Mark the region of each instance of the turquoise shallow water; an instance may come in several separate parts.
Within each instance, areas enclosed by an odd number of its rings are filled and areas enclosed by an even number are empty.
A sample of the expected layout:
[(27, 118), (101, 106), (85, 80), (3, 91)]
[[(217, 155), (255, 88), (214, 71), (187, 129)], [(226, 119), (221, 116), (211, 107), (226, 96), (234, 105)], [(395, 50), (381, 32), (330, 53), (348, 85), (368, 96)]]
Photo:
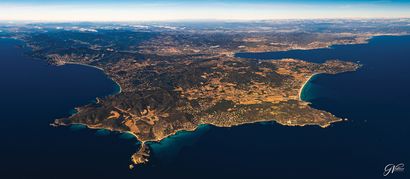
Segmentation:
[(307, 83), (303, 86), (300, 96), (301, 99), (305, 101), (309, 101), (313, 99), (314, 97), (313, 95), (314, 89), (321, 88), (317, 86), (315, 86), (315, 84), (311, 82), (318, 78), (321, 74), (317, 74), (313, 76), (312, 76)]
[(121, 133), (119, 137), (123, 139), (134, 139), (135, 137), (135, 136), (129, 133)]
[(106, 136), (110, 135), (110, 131), (105, 129), (100, 129), (96, 131), (96, 135), (101, 136)]
[(86, 125), (78, 124), (72, 124), (74, 125), (70, 125), (69, 128), (74, 131), (82, 130), (87, 129), (87, 126)]
[(173, 135), (159, 142), (150, 142), (149, 145), (152, 151), (154, 156), (159, 160), (155, 161), (158, 163), (171, 163), (175, 160), (177, 160), (177, 158), (182, 149), (193, 145), (199, 140), (202, 135), (212, 128), (212, 126), (208, 125), (201, 125), (194, 131), (180, 131)]

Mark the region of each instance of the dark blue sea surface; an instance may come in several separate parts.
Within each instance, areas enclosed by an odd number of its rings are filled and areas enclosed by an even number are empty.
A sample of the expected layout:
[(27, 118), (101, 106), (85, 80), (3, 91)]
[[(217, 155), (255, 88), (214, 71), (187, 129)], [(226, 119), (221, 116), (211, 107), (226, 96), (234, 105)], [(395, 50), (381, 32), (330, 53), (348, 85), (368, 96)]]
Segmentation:
[(8, 39), (0, 39), (0, 156), (0, 179), (30, 178), (96, 178), (100, 176), (109, 178), (113, 178), (118, 173), (128, 173), (129, 157), (137, 148), (135, 139), (121, 139), (117, 133), (107, 136), (101, 136), (97, 130), (89, 130), (82, 126), (60, 127), (56, 128), (49, 125), (54, 119), (70, 115), (74, 108), (94, 101), (97, 96), (101, 97), (115, 93), (118, 89), (115, 83), (111, 80), (101, 71), (95, 68), (77, 65), (52, 66), (40, 59), (34, 59), (25, 55), (25, 49), (19, 48), (23, 44), (19, 41)]
[(150, 145), (153, 151), (151, 162), (132, 171), (128, 169), (129, 157), (138, 147), (138, 142), (134, 139), (128, 139), (121, 134), (100, 130), (91, 130), (80, 126), (52, 128), (48, 124), (56, 118), (68, 115), (74, 107), (86, 104), (98, 96), (105, 96), (115, 92), (117, 86), (100, 71), (96, 69), (79, 65), (51, 66), (38, 59), (32, 59), (24, 56), (24, 50), (16, 47), (20, 42), (12, 40), (0, 40), (0, 79), (2, 83), (0, 90), (1, 123), (0, 174), (1, 178), (151, 178), (298, 178), (351, 179), (410, 178), (408, 168), (403, 172), (398, 172), (382, 177), (385, 165), (403, 163), (410, 166), (410, 144), (408, 140), (410, 133), (410, 36), (393, 37), (389, 36), (374, 37), (369, 44), (332, 46), (328, 49), (304, 50), (270, 53), (254, 53), (238, 54), (239, 57), (266, 59), (297, 58), (313, 62), (323, 62), (328, 59), (336, 59), (360, 62), (364, 66), (357, 71), (335, 75), (318, 75), (311, 79), (303, 91), (303, 99), (311, 102), (314, 108), (325, 110), (344, 118), (349, 118), (346, 122), (336, 123), (325, 129), (316, 126), (298, 127), (289, 127), (270, 122), (245, 125), (229, 128), (219, 128), (205, 125), (200, 127), (197, 132), (181, 132), (159, 143)]

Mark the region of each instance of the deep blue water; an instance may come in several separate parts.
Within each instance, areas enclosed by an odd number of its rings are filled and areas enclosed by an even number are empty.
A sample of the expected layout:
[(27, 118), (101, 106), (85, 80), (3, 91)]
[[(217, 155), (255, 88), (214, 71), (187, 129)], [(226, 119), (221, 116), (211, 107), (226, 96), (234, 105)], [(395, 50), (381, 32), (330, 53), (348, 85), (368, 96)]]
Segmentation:
[(27, 178), (95, 178), (101, 175), (112, 178), (115, 174), (108, 170), (108, 166), (114, 171), (128, 172), (128, 159), (127, 155), (131, 155), (136, 149), (135, 140), (121, 139), (119, 134), (104, 136), (96, 134), (97, 130), (87, 130), (80, 126), (54, 128), (48, 125), (56, 118), (67, 116), (74, 107), (84, 105), (92, 101), (98, 96), (104, 96), (114, 93), (117, 88), (114, 82), (107, 78), (102, 71), (94, 68), (78, 65), (52, 66), (39, 59), (33, 59), (24, 55), (24, 50), (16, 47), (22, 43), (8, 39), (0, 39), (0, 122), (0, 179)]
[[(408, 140), (410, 133), (410, 83), (410, 35), (401, 37), (375, 37), (369, 44), (336, 46), (329, 49), (301, 50), (273, 53), (237, 54), (242, 57), (267, 59), (289, 57), (315, 62), (322, 62), (327, 59), (336, 59), (358, 61), (364, 65), (359, 71), (334, 75), (319, 75), (312, 79), (304, 90), (304, 99), (311, 102), (313, 107), (329, 111), (338, 116), (350, 119), (346, 122), (336, 123), (325, 129), (316, 126), (300, 127), (288, 127), (279, 125), (273, 122), (247, 125), (230, 128), (218, 128), (210, 126), (203, 126), (196, 132), (182, 132), (158, 144), (152, 144), (153, 152), (152, 161), (147, 165), (139, 167), (132, 171), (128, 170), (129, 157), (137, 148), (137, 141), (112, 132), (85, 129), (80, 126), (52, 128), (48, 124), (55, 118), (67, 115), (73, 107), (85, 104), (96, 97), (111, 94), (116, 90), (115, 85), (100, 70), (77, 65), (69, 65), (58, 67), (48, 65), (40, 60), (24, 57), (22, 49), (15, 48), (16, 41), (0, 40), (0, 80), (2, 84), (0, 90), (1, 124), (0, 173), (1, 178), (177, 178), (307, 178), (344, 179), (348, 178), (373, 179), (382, 178), (383, 168), (390, 163), (403, 163), (410, 165), (410, 144)], [(408, 167), (404, 173), (394, 173), (385, 178), (409, 178)]]

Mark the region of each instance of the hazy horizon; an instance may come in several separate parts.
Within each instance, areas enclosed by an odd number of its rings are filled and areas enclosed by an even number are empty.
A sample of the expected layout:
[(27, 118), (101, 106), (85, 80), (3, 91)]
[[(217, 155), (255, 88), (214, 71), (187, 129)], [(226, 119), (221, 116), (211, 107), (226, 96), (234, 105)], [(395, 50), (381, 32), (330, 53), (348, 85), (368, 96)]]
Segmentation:
[(237, 1), (231, 0), (224, 0), (220, 1), (212, 0), (198, 0), (194, 1), (180, 0), (155, 0), (151, 1), (139, 0), (134, 1), (128, 0), (119, 1), (109, 0), (82, 0), (84, 1), (74, 0), (70, 1), (64, 0), (56, 2), (49, 0), (23, 0), (16, 2), (9, 0), (2, 0), (0, 3), (0, 21), (36, 21), (81, 22), (81, 21), (120, 22), (157, 21), (179, 21), (202, 20), (234, 20), (238, 21), (257, 20), (305, 19), (358, 19), (391, 18), (410, 18), (410, 2), (401, 0), (360, 0), (356, 1), (350, 0), (338, 0), (334, 1), (326, 0), (312, 0), (302, 1), (278, 0), (274, 1), (264, 0), (241, 0)]

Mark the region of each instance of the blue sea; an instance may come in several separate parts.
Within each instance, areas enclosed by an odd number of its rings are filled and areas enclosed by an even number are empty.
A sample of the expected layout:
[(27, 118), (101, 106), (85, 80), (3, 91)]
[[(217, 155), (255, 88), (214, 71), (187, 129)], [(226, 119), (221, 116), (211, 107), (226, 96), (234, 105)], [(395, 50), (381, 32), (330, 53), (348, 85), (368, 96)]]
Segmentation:
[(359, 62), (364, 66), (357, 71), (333, 75), (320, 74), (311, 79), (303, 90), (303, 99), (312, 103), (312, 107), (328, 111), (340, 117), (348, 118), (348, 121), (336, 123), (325, 129), (316, 126), (298, 127), (289, 127), (270, 122), (245, 125), (229, 128), (221, 128), (205, 125), (194, 132), (181, 132), (158, 143), (149, 144), (153, 151), (151, 162), (146, 165), (137, 167), (133, 170), (128, 170), (129, 157), (139, 146), (138, 141), (124, 134), (103, 130), (92, 130), (80, 125), (54, 128), (48, 125), (56, 118), (67, 116), (78, 106), (92, 102), (95, 98), (113, 94), (118, 91), (118, 86), (98, 69), (79, 65), (52, 66), (39, 59), (34, 59), (24, 55), (27, 49), (20, 48), (21, 42), (9, 39), (0, 39), (0, 105), (1, 109), (0, 140), (0, 178), (96, 178), (100, 179), (111, 178), (190, 178), (296, 178), (351, 179), (410, 178), (408, 167), (402, 172), (395, 172), (383, 178), (383, 173), (385, 165), (403, 163), (410, 166), (410, 104), (410, 36), (380, 36), (372, 39), (369, 44), (347, 45), (337, 45), (327, 49), (302, 50), (268, 53), (238, 53), (237, 57), (264, 59), (295, 58), (318, 63), (330, 59), (336, 59)]

